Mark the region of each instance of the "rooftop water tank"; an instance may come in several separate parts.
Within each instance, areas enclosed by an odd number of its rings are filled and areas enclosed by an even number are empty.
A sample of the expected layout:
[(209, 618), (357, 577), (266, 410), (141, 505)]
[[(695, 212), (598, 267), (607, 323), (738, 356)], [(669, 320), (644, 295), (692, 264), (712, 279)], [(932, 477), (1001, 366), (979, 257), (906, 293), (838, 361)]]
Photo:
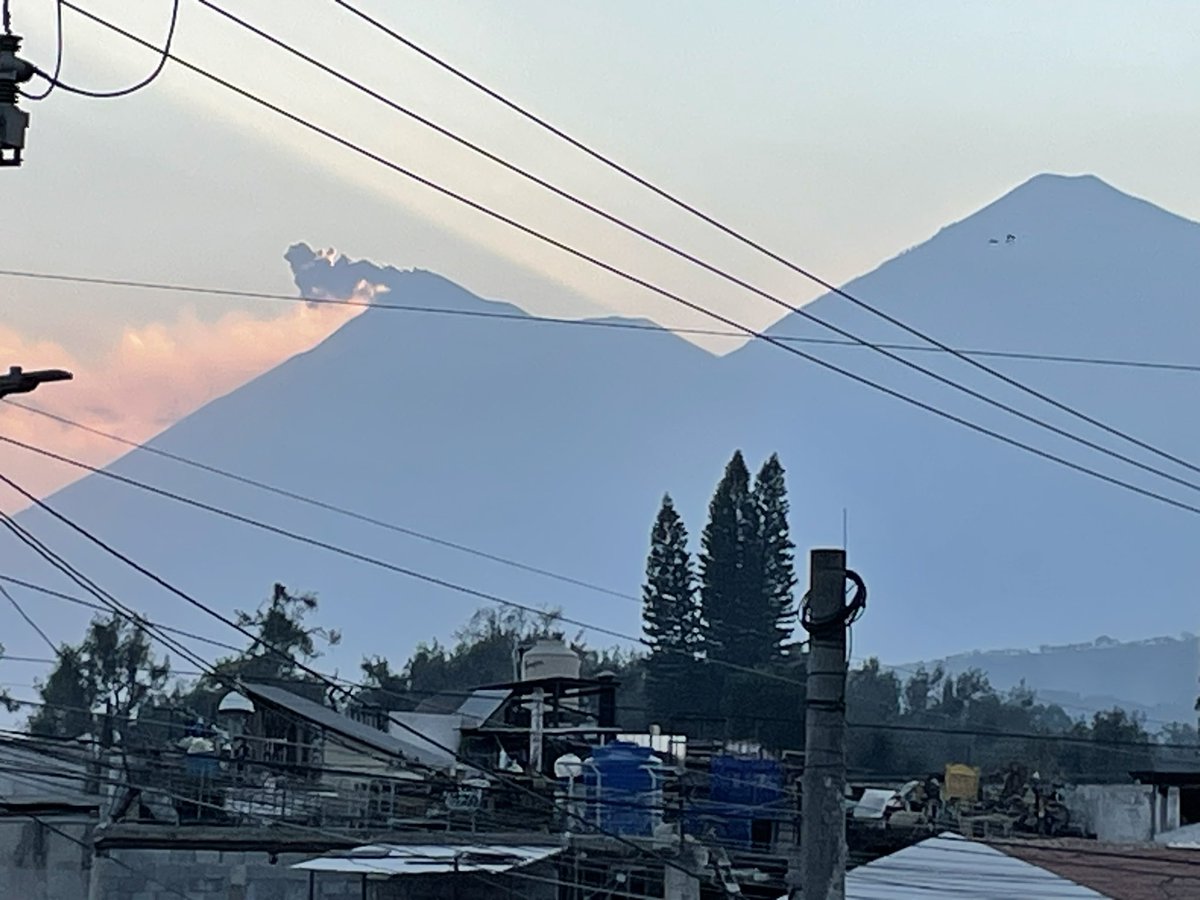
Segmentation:
[(602, 829), (617, 835), (650, 837), (661, 818), (662, 801), (661, 764), (650, 749), (626, 742), (617, 741), (594, 749), (591, 759), (584, 764), (584, 779), (588, 800), (588, 820)]
[(748, 809), (765, 807), (783, 802), (785, 777), (782, 765), (777, 760), (740, 757), (731, 755), (718, 755), (710, 760), (710, 799), (717, 802), (731, 804)]
[(559, 639), (548, 638), (539, 640), (522, 655), (520, 663), (520, 681), (527, 681), (551, 678), (578, 679), (581, 672), (581, 657), (563, 641)]
[(235, 691), (231, 691), (224, 696), (218, 705), (218, 715), (238, 714), (252, 715), (255, 711), (254, 704), (250, 699)]

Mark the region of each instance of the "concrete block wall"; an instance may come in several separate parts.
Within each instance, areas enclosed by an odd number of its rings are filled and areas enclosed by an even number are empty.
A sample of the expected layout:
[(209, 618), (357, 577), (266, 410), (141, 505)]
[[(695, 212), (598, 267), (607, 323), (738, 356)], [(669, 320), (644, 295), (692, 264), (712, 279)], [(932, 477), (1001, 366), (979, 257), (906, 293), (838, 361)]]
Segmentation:
[(1151, 841), (1153, 832), (1153, 815), (1152, 790), (1149, 786), (1110, 784), (1106, 785), (1078, 785), (1067, 793), (1066, 800), (1073, 821), (1081, 825), (1087, 832), (1102, 841), (1118, 843), (1138, 843)]
[[(92, 860), (90, 850), (35, 820), (26, 818), (0, 819), (0, 897), (24, 900), (78, 900), (87, 896)], [(47, 815), (43, 821), (87, 845), (92, 827), (90, 821), (66, 820)]]

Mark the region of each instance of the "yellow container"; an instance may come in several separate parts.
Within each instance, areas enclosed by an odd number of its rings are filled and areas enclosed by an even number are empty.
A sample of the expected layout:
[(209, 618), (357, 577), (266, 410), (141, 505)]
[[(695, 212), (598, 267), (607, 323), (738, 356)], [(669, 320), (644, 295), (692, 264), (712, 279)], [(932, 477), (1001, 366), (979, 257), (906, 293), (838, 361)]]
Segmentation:
[(978, 798), (980, 777), (980, 769), (963, 764), (947, 764), (945, 770), (945, 779), (943, 793), (945, 799), (956, 799), (973, 801)]

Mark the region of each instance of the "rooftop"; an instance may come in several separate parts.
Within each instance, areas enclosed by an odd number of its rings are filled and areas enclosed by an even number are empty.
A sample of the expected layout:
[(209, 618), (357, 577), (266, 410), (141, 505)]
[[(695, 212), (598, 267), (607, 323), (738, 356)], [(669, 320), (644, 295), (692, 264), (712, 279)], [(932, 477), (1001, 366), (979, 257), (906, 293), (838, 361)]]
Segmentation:
[(1023, 842), (1005, 842), (1003, 850), (1010, 855), (1092, 889), (1110, 900), (1181, 900), (1200, 897), (1200, 851), (1148, 845), (1127, 845), (1103, 843), (1080, 839), (1054, 839)]

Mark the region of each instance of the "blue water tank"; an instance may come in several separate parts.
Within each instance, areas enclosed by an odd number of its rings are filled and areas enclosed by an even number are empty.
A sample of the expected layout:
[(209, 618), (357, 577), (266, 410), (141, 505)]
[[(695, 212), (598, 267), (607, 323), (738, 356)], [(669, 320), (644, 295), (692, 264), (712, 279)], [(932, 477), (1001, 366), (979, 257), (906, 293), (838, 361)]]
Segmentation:
[(662, 805), (661, 780), (657, 773), (660, 764), (650, 749), (626, 742), (614, 742), (594, 749), (590, 760), (584, 764), (584, 783), (588, 799), (588, 821), (606, 831), (624, 836), (652, 836)]
[(710, 763), (709, 799), (713, 802), (743, 807), (748, 813), (765, 809), (783, 802), (785, 776), (782, 764), (775, 760), (722, 755), (713, 758)]

